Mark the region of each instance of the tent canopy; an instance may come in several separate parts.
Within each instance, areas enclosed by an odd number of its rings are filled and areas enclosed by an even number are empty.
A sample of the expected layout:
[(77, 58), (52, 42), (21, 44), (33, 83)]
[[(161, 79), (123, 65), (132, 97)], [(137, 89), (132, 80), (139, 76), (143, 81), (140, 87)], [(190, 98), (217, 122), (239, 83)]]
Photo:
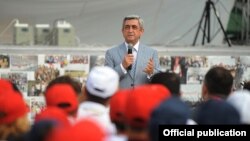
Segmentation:
[[(75, 27), (77, 36), (80, 40), (80, 44), (103, 45), (113, 45), (121, 43), (123, 39), (121, 31), (122, 21), (123, 17), (132, 14), (140, 15), (144, 19), (145, 25), (145, 32), (141, 40), (146, 44), (163, 46), (172, 45), (191, 45), (197, 32), (198, 24), (205, 6), (206, 0), (126, 0), (53, 0), (1, 0), (0, 9), (0, 33), (4, 30), (13, 19), (19, 19), (20, 22), (28, 23), (34, 26), (36, 24), (52, 24), (59, 19), (63, 19), (70, 23)], [(226, 28), (231, 10), (234, 4), (234, 0), (211, 0), (215, 3), (216, 11), (219, 15), (225, 30)], [(224, 36), (217, 21), (213, 11), (211, 11), (211, 35), (213, 39), (210, 44), (217, 45), (224, 45), (223, 40)], [(200, 32), (197, 40), (197, 44), (201, 44), (202, 32)], [(1, 36), (12, 36), (8, 32)], [(218, 31), (218, 34), (214, 34)]]

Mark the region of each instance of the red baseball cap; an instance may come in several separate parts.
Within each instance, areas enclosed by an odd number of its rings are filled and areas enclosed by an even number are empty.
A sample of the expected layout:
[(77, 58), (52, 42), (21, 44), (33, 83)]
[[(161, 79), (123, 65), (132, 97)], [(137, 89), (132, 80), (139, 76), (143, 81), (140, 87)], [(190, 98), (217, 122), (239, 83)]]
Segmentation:
[(112, 122), (116, 122), (123, 123), (125, 122), (124, 116), (126, 105), (127, 98), (129, 94), (130, 92), (131, 94), (131, 89), (121, 89), (119, 90), (111, 97), (110, 102), (110, 117)]
[(9, 90), (13, 90), (13, 87), (10, 81), (6, 79), (1, 79), (0, 77), (0, 94), (1, 94)]
[(24, 100), (20, 94), (14, 91), (6, 91), (6, 93), (4, 94), (0, 94), (0, 124), (7, 124), (13, 122), (20, 117), (21, 117), (28, 113), (29, 111), (29, 109), (26, 104)]
[(76, 111), (78, 107), (78, 104), (77, 95), (73, 88), (68, 84), (56, 84), (48, 89), (45, 94), (45, 98), (47, 106), (55, 106), (59, 107), (63, 109), (68, 113)]
[(152, 112), (155, 107), (159, 105), (162, 101), (170, 97), (171, 95), (170, 91), (165, 87), (163, 85), (157, 84), (147, 84), (135, 87), (129, 95), (127, 99), (125, 114), (127, 124), (132, 127), (143, 128), (147, 127), (151, 112)]
[(69, 126), (70, 124), (70, 123), (68, 119), (67, 114), (60, 108), (52, 106), (48, 106), (50, 107), (47, 107), (35, 116), (35, 123), (40, 121), (43, 120), (54, 120), (58, 122), (60, 122), (58, 123), (64, 126)]
[(106, 134), (104, 130), (94, 121), (89, 119), (83, 119), (71, 127), (63, 128), (63, 129), (61, 128), (53, 131), (47, 139), (49, 139), (45, 141), (70, 141), (68, 140), (77, 141), (101, 141), (105, 140)]

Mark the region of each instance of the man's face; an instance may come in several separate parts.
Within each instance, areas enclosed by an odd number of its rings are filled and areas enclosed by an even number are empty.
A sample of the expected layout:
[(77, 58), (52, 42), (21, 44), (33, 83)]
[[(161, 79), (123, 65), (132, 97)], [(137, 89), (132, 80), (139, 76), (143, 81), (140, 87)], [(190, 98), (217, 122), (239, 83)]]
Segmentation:
[(140, 27), (139, 22), (137, 19), (132, 19), (130, 20), (126, 20), (123, 25), (122, 31), (124, 38), (127, 43), (132, 43), (133, 45), (137, 43), (137, 41), (141, 38), (139, 37), (143, 34), (144, 30)]

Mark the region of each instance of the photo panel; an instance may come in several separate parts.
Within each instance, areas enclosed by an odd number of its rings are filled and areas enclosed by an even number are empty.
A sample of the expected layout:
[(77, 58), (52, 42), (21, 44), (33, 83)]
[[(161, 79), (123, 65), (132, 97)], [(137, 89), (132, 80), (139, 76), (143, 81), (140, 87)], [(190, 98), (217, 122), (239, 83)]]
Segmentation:
[(1, 73), (1, 78), (8, 79), (14, 83), (21, 92), (22, 92), (23, 96), (26, 96), (26, 94), (28, 90), (28, 86), (27, 73), (23, 72), (5, 72)]
[(91, 55), (90, 58), (90, 70), (95, 66), (104, 66), (105, 60), (105, 56), (103, 55)]
[(8, 69), (10, 66), (10, 59), (9, 55), (4, 54), (0, 54), (0, 69)]
[(38, 65), (38, 56), (36, 55), (11, 55), (10, 58), (11, 62), (10, 60), (10, 67), (11, 71), (33, 71), (37, 69)]

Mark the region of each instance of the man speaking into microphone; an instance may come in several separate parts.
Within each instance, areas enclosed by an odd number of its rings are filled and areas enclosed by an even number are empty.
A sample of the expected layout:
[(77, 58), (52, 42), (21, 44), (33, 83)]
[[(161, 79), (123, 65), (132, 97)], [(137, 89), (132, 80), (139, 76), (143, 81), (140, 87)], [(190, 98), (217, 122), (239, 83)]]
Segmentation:
[(139, 16), (135, 15), (129, 15), (124, 18), (122, 26), (122, 32), (125, 42), (113, 48), (107, 50), (105, 56), (105, 65), (111, 67), (119, 74), (120, 80), (120, 88), (128, 88), (147, 83), (149, 82), (151, 76), (159, 71), (160, 69), (158, 54), (156, 50), (145, 45), (140, 42), (140, 39), (144, 32), (143, 21)]

